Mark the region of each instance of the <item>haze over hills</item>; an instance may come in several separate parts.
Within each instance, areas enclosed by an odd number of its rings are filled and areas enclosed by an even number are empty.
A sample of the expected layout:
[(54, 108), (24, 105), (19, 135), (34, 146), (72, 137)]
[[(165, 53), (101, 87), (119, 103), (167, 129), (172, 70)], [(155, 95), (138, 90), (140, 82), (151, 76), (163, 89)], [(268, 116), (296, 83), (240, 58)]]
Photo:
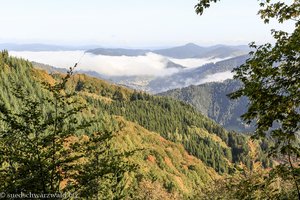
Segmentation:
[(209, 83), (198, 85), (193, 85), (188, 87), (177, 89), (170, 90), (159, 94), (158, 95), (171, 97), (175, 99), (181, 100), (193, 106), (203, 114), (214, 120), (228, 130), (233, 130), (239, 132), (250, 132), (254, 131), (254, 124), (248, 125), (239, 117), (247, 111), (248, 101), (246, 98), (242, 98), (235, 100), (231, 100), (227, 95), (237, 90), (241, 87), (241, 82), (234, 80), (227, 80), (221, 83)]
[(243, 56), (240, 56), (225, 60), (214, 63), (209, 63), (202, 66), (196, 68), (186, 69), (168, 76), (163, 77), (159, 77), (151, 81), (147, 86), (146, 90), (153, 93), (157, 93), (165, 91), (172, 89), (186, 87), (192, 85), (197, 85), (209, 82), (221, 82), (228, 79), (232, 79), (233, 75), (231, 72), (234, 68), (239, 66), (245, 62), (248, 57), (247, 55)]
[[(176, 88), (186, 87), (190, 85), (195, 85), (208, 82), (218, 82), (232, 78), (231, 70), (244, 62), (246, 57), (241, 55), (247, 54), (250, 49), (246, 46), (235, 46), (217, 45), (209, 47), (203, 47), (190, 43), (185, 45), (171, 48), (155, 50), (143, 49), (102, 48), (92, 49), (85, 51), (29, 51), (9, 51), (13, 55), (25, 58), (38, 63), (41, 63), (60, 68), (68, 68), (80, 60), (78, 67), (80, 72), (102, 78), (118, 84), (127, 86), (134, 89), (141, 90), (153, 93), (157, 93)], [(51, 49), (60, 47), (48, 47)], [(30, 45), (26, 46), (31, 50)]]
[(187, 58), (225, 58), (237, 56), (245, 54), (249, 51), (249, 47), (246, 45), (236, 46), (218, 45), (207, 47), (202, 47), (192, 43), (190, 43), (183, 46), (171, 48), (169, 49), (164, 49), (155, 51), (155, 53), (169, 57), (182, 59)]
[(239, 66), (244, 63), (249, 56), (245, 55), (228, 59), (214, 63), (209, 63), (199, 67), (193, 68), (186, 68), (179, 71), (170, 75), (160, 76), (154, 77), (156, 76), (113, 76), (105, 77), (98, 74), (89, 74), (94, 76), (104, 78), (112, 82), (127, 86), (134, 89), (146, 91), (152, 93), (158, 93), (167, 91), (173, 89), (186, 87), (192, 85), (197, 85), (205, 83), (214, 82), (222, 82), (228, 79), (232, 79), (233, 75), (231, 72), (234, 68)]
[[(74, 65), (82, 56), (82, 58), (77, 69), (79, 73), (83, 73), (134, 89), (145, 91), (151, 93), (159, 93), (166, 92), (160, 95), (170, 96), (189, 103), (205, 115), (211, 118), (226, 128), (238, 131), (246, 132), (252, 129), (244, 124), (239, 117), (246, 110), (246, 101), (232, 102), (226, 96), (226, 94), (233, 91), (232, 89), (238, 87), (238, 83), (224, 82), (224, 84), (208, 84), (201, 86), (192, 86), (212, 82), (222, 82), (228, 79), (232, 79), (232, 69), (244, 63), (248, 55), (234, 56), (240, 53), (245, 53), (247, 49), (245, 46), (234, 46), (217, 45), (210, 47), (202, 47), (191, 43), (183, 46), (159, 50), (123, 49), (116, 49), (100, 48), (86, 51), (86, 54), (82, 51), (38, 51), (34, 52), (30, 51), (12, 51), (12, 55), (17, 55), (21, 57), (26, 57), (30, 60), (35, 60), (34, 65), (39, 68), (44, 69), (51, 73), (65, 73), (67, 68)], [(210, 56), (202, 59), (201, 55)]]
[(246, 45), (235, 46), (219, 45), (204, 47), (192, 43), (188, 43), (188, 44), (181, 46), (164, 49), (153, 50), (141, 49), (123, 49), (119, 48), (115, 49), (100, 48), (88, 50), (87, 52), (92, 53), (98, 55), (121, 56), (143, 56), (150, 52), (161, 55), (166, 57), (182, 59), (193, 58), (224, 58), (242, 55), (248, 53), (250, 48)]
[[(215, 64), (208, 64), (199, 68), (189, 69), (173, 75), (176, 78), (166, 76), (161, 78), (155, 78), (152, 76), (118, 76), (112, 77), (101, 75), (93, 71), (78, 71), (78, 73), (84, 73), (96, 77), (108, 80), (113, 83), (116, 83), (139, 90), (148, 90), (152, 89), (157, 91), (164, 90), (168, 88), (176, 88), (157, 94), (161, 96), (168, 96), (185, 102), (190, 104), (203, 114), (214, 120), (227, 129), (242, 132), (249, 132), (253, 131), (253, 125), (250, 126), (246, 124), (241, 120), (240, 116), (246, 112), (248, 101), (244, 98), (237, 100), (230, 100), (226, 95), (240, 88), (240, 83), (233, 80), (224, 80), (232, 76), (229, 70), (230, 70), (235, 66), (241, 64), (248, 56), (242, 56), (240, 57), (219, 62)], [(62, 68), (56, 68), (40, 63), (32, 63), (35, 67), (46, 70), (50, 73), (66, 73), (66, 69)], [(206, 82), (210, 82), (213, 80), (221, 81), (219, 82), (201, 84), (201, 81)], [(192, 84), (187, 87), (183, 87), (184, 85), (188, 85)], [(210, 77), (208, 80), (207, 76)]]

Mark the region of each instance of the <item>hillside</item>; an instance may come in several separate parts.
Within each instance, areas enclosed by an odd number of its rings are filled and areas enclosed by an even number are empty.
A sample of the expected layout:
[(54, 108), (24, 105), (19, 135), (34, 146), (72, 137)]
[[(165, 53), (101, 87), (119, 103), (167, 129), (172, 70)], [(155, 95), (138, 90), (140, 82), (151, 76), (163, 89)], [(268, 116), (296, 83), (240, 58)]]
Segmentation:
[[(192, 195), (195, 188), (199, 189), (208, 182), (219, 177), (219, 174), (230, 173), (234, 168), (234, 163), (242, 162), (249, 166), (250, 160), (246, 156), (248, 149), (245, 136), (232, 132), (228, 132), (216, 123), (199, 113), (192, 107), (184, 103), (164, 97), (157, 97), (144, 93), (138, 92), (108, 83), (102, 80), (90, 77), (86, 75), (76, 74), (71, 77), (67, 84), (68, 90), (75, 91), (79, 101), (87, 105), (86, 110), (76, 117), (77, 123), (84, 122), (90, 119), (100, 121), (76, 133), (79, 137), (85, 133), (91, 137), (93, 132), (105, 133), (109, 130), (113, 130), (115, 136), (112, 141), (113, 152), (118, 153), (135, 150), (137, 152), (126, 158), (128, 162), (138, 166), (136, 170), (128, 174), (129, 193), (141, 195), (139, 191), (146, 191), (150, 188), (160, 188), (160, 193), (165, 194), (165, 199), (175, 199), (174, 194), (178, 198), (185, 198)], [(49, 75), (46, 71), (35, 69), (32, 64), (24, 60), (10, 57), (3, 51), (0, 55), (0, 92), (0, 99), (4, 106), (15, 112), (22, 111), (22, 102), (15, 97), (12, 91), (17, 87), (24, 88), (30, 95), (41, 100), (50, 96), (42, 87), (41, 82), (53, 84), (64, 75), (60, 74)], [(266, 167), (270, 162), (261, 153), (259, 158)], [(43, 109), (53, 110), (52, 105), (45, 104)], [(2, 130), (6, 129), (1, 122)], [(5, 142), (0, 144), (6, 146)]]
[(175, 99), (181, 100), (195, 107), (199, 111), (210, 118), (214, 120), (219, 124), (223, 126), (229, 130), (233, 130), (239, 132), (251, 132), (255, 129), (253, 125), (249, 126), (243, 122), (240, 116), (246, 112), (248, 103), (247, 99), (243, 98), (236, 100), (231, 100), (227, 95), (235, 91), (240, 87), (240, 82), (233, 80), (228, 80), (221, 83), (209, 83), (195, 86), (194, 85), (184, 88), (171, 90), (163, 93), (158, 94), (158, 95), (171, 97)]
[[(216, 123), (212, 120), (204, 116), (193, 107), (179, 101), (164, 97), (153, 96), (143, 92), (134, 91), (117, 85), (113, 85), (101, 80), (82, 74), (77, 74), (70, 81), (71, 86), (82, 95), (84, 95), (86, 100), (95, 108), (106, 112), (112, 115), (122, 116), (127, 120), (134, 122), (151, 131), (157, 132), (163, 137), (171, 141), (183, 144), (186, 150), (191, 154), (199, 158), (207, 165), (213, 168), (220, 173), (227, 173), (231, 171), (231, 166), (230, 162), (237, 163), (241, 161), (247, 163), (247, 158), (243, 156), (247, 153), (246, 137), (240, 134), (233, 132), (229, 132)], [(264, 165), (268, 165), (268, 161), (263, 159)]]
[[(125, 120), (121, 117), (117, 117), (121, 127), (115, 142), (115, 148), (125, 151), (137, 149), (144, 149), (131, 157), (130, 160), (135, 163), (139, 163), (139, 168), (135, 175), (135, 176), (151, 185), (155, 183), (160, 183), (167, 186), (167, 189), (171, 191), (177, 191), (178, 194), (192, 195), (194, 190), (198, 187), (202, 187), (207, 183), (219, 177), (215, 171), (211, 168), (206, 166), (198, 159), (188, 154), (182, 145), (171, 142), (165, 139), (158, 134), (153, 132), (151, 132), (140, 126), (135, 123), (129, 122)], [(142, 190), (148, 188), (139, 188)], [(148, 191), (151, 193), (154, 191)], [(142, 187), (141, 183), (139, 186)]]
[[(183, 144), (187, 151), (191, 154), (201, 159), (207, 165), (212, 167), (217, 171), (221, 173), (228, 173), (231, 167), (230, 162), (238, 162), (240, 161), (247, 162), (247, 158), (243, 156), (247, 151), (246, 138), (239, 134), (228, 132), (220, 126), (211, 120), (205, 117), (189, 105), (163, 97), (156, 97), (145, 93), (132, 91), (119, 86), (109, 85), (105, 82), (95, 78), (91, 78), (85, 75), (75, 75), (70, 83), (81, 95), (84, 95), (86, 100), (96, 109), (102, 110), (107, 112), (111, 115), (123, 116), (127, 120), (137, 123), (147, 129), (158, 133), (165, 138), (171, 141)], [(220, 145), (225, 143), (227, 145)]]

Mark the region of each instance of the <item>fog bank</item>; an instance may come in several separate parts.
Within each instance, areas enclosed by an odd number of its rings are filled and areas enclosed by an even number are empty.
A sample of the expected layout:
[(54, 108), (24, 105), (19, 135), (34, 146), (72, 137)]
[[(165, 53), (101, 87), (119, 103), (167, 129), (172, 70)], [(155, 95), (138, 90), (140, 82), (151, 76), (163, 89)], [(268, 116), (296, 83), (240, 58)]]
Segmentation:
[(178, 69), (172, 68), (166, 68), (169, 61), (166, 57), (153, 53), (149, 53), (144, 56), (128, 57), (130, 56), (112, 56), (96, 55), (88, 53), (84, 53), (84, 51), (45, 51), (41, 52), (19, 51), (10, 51), (9, 53), (14, 56), (21, 57), (28, 60), (50, 65), (55, 67), (68, 68), (72, 66), (80, 60), (77, 70), (94, 71), (100, 74), (111, 76), (122, 76), (143, 75), (147, 75), (160, 76), (169, 75), (173, 73), (178, 72)]

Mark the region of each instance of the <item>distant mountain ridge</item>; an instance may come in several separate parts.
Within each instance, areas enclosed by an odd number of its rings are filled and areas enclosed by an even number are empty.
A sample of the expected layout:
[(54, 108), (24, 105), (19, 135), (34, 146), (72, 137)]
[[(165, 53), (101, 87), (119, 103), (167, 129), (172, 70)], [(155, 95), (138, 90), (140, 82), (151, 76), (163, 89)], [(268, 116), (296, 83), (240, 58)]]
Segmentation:
[(214, 58), (216, 57), (221, 58), (232, 57), (242, 55), (247, 53), (250, 51), (248, 45), (240, 45), (236, 46), (228, 45), (217, 45), (205, 47), (197, 45), (193, 43), (189, 43), (184, 45), (169, 48), (157, 49), (153, 50), (149, 49), (141, 49), (119, 48), (110, 48), (98, 47), (98, 45), (79, 45), (75, 46), (65, 45), (59, 45), (36, 43), (23, 44), (9, 43), (0, 43), (0, 49), (4, 50), (5, 49), (11, 51), (66, 51), (83, 50), (89, 53), (97, 55), (118, 56), (143, 56), (149, 53), (153, 53), (168, 57), (181, 59), (192, 58), (206, 58), (210, 57)]
[(183, 46), (181, 46), (165, 49), (158, 50), (154, 51), (155, 53), (169, 57), (177, 58), (181, 59), (186, 58), (195, 58), (200, 54), (205, 51), (206, 47), (202, 47), (192, 43), (190, 43)]
[(174, 47), (170, 48), (154, 50), (144, 49), (139, 49), (107, 48), (99, 48), (87, 50), (86, 52), (91, 53), (97, 55), (120, 56), (142, 56), (148, 53), (153, 53), (168, 57), (176, 58), (180, 59), (193, 58), (204, 58), (213, 57), (224, 58), (232, 56), (237, 56), (245, 54), (249, 52), (249, 48), (247, 45), (233, 46), (222, 45), (218, 45), (207, 47), (203, 47), (192, 43), (188, 43), (188, 44), (181, 46)]
[(135, 49), (129, 49), (117, 48), (113, 49), (105, 48), (97, 48), (95, 49), (91, 49), (86, 51), (86, 52), (91, 53), (97, 55), (117, 56), (143, 56), (147, 54), (145, 53), (151, 52), (151, 50)]

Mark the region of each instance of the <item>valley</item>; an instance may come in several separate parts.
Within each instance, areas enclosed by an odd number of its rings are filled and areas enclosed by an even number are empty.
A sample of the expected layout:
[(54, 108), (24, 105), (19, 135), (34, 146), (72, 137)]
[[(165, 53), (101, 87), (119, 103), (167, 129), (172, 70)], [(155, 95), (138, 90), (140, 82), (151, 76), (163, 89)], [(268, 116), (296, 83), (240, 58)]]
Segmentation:
[(199, 0), (191, 1), (139, 1), (135, 0), (109, 1), (9, 0), (0, 3), (0, 199), (113, 200), (300, 200), (300, 0), (288, 1), (272, 0), (244, 1)]
[[(201, 47), (191, 43), (186, 45), (167, 49), (155, 50), (131, 49), (123, 49), (119, 48), (115, 49), (98, 48), (84, 51), (33, 51), (27, 47), (29, 51), (11, 51), (12, 55), (23, 57), (32, 61), (36, 61), (34, 65), (49, 72), (64, 72), (76, 62), (76, 58), (81, 58), (78, 66), (77, 73), (82, 73), (139, 91), (144, 91), (148, 93), (169, 96), (189, 103), (202, 113), (211, 118), (229, 130), (234, 130), (240, 132), (249, 132), (253, 131), (253, 125), (249, 126), (244, 123), (240, 117), (246, 110), (246, 106), (247, 102), (243, 99), (235, 101), (231, 101), (226, 95), (238, 89), (239, 85), (236, 81), (228, 83), (228, 80), (233, 78), (232, 70), (244, 63), (250, 57), (245, 55), (249, 50), (247, 46), (231, 46), (219, 45), (208, 47)], [(47, 63), (48, 65), (40, 64), (38, 63)], [(217, 83), (208, 84), (211, 82), (219, 82)]]
[[(231, 70), (235, 67), (244, 62), (245, 58), (240, 56), (247, 54), (250, 49), (246, 46), (233, 46), (219, 45), (207, 47), (203, 47), (190, 43), (185, 45), (166, 49), (154, 50), (132, 49), (120, 49), (98, 48), (84, 51), (80, 50), (75, 51), (61, 50), (51, 51), (34, 51), (26, 45), (22, 48), (27, 48), (27, 51), (20, 51), (22, 47), (14, 48), (19, 51), (9, 51), (11, 55), (24, 58), (39, 63), (47, 64), (54, 67), (63, 68), (67, 69), (81, 58), (77, 69), (82, 73), (86, 73), (118, 84), (127, 86), (133, 89), (141, 90), (153, 93), (163, 92), (172, 89), (196, 85), (208, 82), (221, 82), (232, 77)], [(66, 46), (59, 49), (68, 49)], [(34, 49), (38, 49), (37, 45)], [(54, 47), (49, 48), (50, 50)]]

